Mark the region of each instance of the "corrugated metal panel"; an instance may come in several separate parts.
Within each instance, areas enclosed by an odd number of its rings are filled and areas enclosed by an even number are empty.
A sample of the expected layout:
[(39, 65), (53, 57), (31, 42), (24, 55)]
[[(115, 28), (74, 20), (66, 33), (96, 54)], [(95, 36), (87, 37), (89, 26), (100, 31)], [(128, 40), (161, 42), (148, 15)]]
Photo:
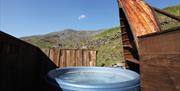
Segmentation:
[(160, 31), (160, 27), (159, 27), (155, 17), (154, 14), (153, 10), (142, 0), (119, 0), (119, 4), (120, 6), (123, 10), (127, 18), (131, 29), (137, 37), (138, 36), (139, 36), (155, 32)]

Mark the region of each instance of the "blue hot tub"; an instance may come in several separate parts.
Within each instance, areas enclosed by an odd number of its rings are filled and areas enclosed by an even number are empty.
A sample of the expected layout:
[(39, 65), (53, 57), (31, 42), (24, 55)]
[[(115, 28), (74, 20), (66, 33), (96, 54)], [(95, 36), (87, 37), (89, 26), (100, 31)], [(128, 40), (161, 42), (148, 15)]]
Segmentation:
[[(48, 74), (49, 78), (49, 82), (54, 85), (59, 86), (64, 90), (62, 91), (139, 91), (140, 87), (140, 79), (139, 74), (129, 70), (118, 68), (99, 67), (70, 67), (66, 68), (61, 68), (55, 69), (49, 72)], [(57, 84), (57, 85), (55, 84), (56, 82)]]

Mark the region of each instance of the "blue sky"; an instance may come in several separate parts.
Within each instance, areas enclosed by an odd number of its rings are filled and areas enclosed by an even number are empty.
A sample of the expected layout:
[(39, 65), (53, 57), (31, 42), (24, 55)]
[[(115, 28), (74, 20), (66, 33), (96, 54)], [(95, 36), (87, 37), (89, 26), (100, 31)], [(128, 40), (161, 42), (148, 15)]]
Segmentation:
[[(14, 36), (18, 37), (34, 35), (43, 34), (51, 32), (58, 31), (69, 28), (80, 30), (95, 30), (104, 28), (108, 28), (119, 25), (119, 21), (118, 10), (117, 1), (115, 0), (0, 0), (0, 30), (1, 30)], [(153, 6), (160, 7), (158, 8), (163, 8), (169, 6), (180, 4), (180, 0), (146, 0), (146, 2), (147, 2)]]

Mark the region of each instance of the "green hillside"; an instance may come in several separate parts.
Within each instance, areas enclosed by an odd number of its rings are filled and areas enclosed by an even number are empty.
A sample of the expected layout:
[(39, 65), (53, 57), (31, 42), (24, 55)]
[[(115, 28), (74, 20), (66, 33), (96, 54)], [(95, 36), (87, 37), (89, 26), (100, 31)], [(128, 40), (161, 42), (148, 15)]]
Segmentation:
[[(39, 47), (42, 48), (59, 47), (59, 43), (61, 46), (61, 48), (87, 48), (94, 49), (98, 51), (97, 56), (97, 66), (103, 66), (101, 65), (107, 66), (111, 66), (116, 63), (123, 62), (123, 52), (122, 47), (121, 36), (119, 27), (112, 27), (114, 28), (105, 29), (97, 31), (78, 31), (70, 29), (71, 30), (66, 30), (59, 32), (50, 33), (45, 35), (35, 36), (26, 37), (22, 38), (22, 39)], [(160, 23), (162, 30), (165, 30), (172, 27), (180, 26), (180, 22), (177, 21), (173, 19), (167, 17), (161, 14), (157, 13), (158, 19)], [(166, 11), (175, 15), (180, 16), (180, 5), (178, 5), (176, 6), (168, 7), (164, 9)]]
[(99, 41), (98, 43), (100, 44), (94, 43), (94, 46), (92, 42), (91, 44), (93, 45), (89, 48), (93, 48), (98, 51), (97, 58), (97, 66), (103, 66), (101, 65), (107, 66), (111, 66), (116, 63), (123, 62), (122, 45), (120, 32), (120, 28), (118, 27), (116, 27), (108, 29), (103, 32), (98, 34), (99, 35), (92, 36), (92, 41)]
[(175, 15), (180, 16), (180, 5), (175, 5), (177, 6), (172, 6), (164, 8), (163, 10), (164, 10), (170, 13)]
[[(123, 62), (123, 55), (122, 51), (123, 53), (122, 47), (121, 36), (118, 36), (118, 37), (111, 40), (104, 44), (97, 46), (93, 47), (98, 51), (97, 58), (97, 66), (105, 65), (106, 66), (110, 66), (115, 63), (122, 62)], [(158, 19), (160, 23), (162, 30), (165, 30), (173, 27), (180, 26), (180, 22), (177, 21), (173, 19), (169, 18), (168, 17), (158, 13), (157, 16), (158, 14)], [(120, 29), (117, 27), (113, 27), (115, 28), (108, 29), (101, 33), (92, 37), (92, 39), (93, 41), (106, 38), (109, 38), (110, 35), (111, 37), (116, 36), (119, 32), (120, 34)], [(180, 16), (180, 5), (176, 5), (178, 6), (173, 6), (165, 8), (163, 9), (166, 11), (177, 16)]]
[[(176, 20), (170, 18), (166, 16), (159, 13), (157, 13), (158, 19), (160, 23), (162, 30), (166, 30), (170, 28), (180, 26), (180, 22), (179, 22)], [(170, 13), (180, 17), (180, 5), (175, 5), (177, 6), (171, 6), (163, 9), (166, 11)]]
[(107, 29), (97, 35), (96, 35), (91, 38), (95, 39), (99, 39), (107, 36), (111, 36), (117, 33), (118, 31), (119, 33), (119, 27), (112, 27), (114, 28)]

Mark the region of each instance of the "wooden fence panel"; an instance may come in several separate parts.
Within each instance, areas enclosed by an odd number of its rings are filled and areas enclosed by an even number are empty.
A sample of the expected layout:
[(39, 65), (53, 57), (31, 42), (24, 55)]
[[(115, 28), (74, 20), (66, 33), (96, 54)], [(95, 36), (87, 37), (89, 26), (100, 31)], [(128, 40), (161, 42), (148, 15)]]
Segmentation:
[(59, 54), (60, 54), (58, 49), (53, 48), (51, 49), (50, 49), (49, 53), (50, 51), (49, 57), (58, 67), (59, 65)]
[(83, 55), (82, 57), (83, 52), (80, 48), (79, 50), (76, 50), (76, 66), (83, 66), (83, 62), (82, 64), (83, 60)]
[(60, 56), (60, 67), (62, 67), (66, 66), (66, 51), (65, 50), (61, 50), (60, 53), (61, 53)]
[(86, 65), (89, 66), (90, 66), (89, 63), (90, 65), (89, 61), (90, 63), (90, 52), (89, 51), (85, 51), (87, 52), (86, 56), (87, 54), (87, 58)]
[(90, 58), (91, 56), (90, 62), (90, 66), (92, 66), (96, 65), (96, 51), (90, 51), (90, 56), (91, 54)]
[[(87, 51), (83, 50), (83, 66), (87, 66), (87, 63), (86, 63), (88, 60), (88, 55)], [(86, 61), (85, 62), (85, 60), (86, 60)]]
[(71, 64), (70, 59), (70, 50), (67, 50), (65, 51), (67, 56), (66, 57), (65, 61), (67, 65), (66, 64), (67, 67), (70, 66), (70, 62)]
[(42, 49), (42, 50), (45, 54), (49, 56), (49, 49)]
[(76, 65), (75, 61), (76, 63), (75, 55), (75, 50), (71, 50), (70, 55), (70, 60), (71, 64), (70, 62), (71, 66), (76, 66)]
[(42, 50), (55, 64), (59, 67), (65, 67), (80, 66), (96, 66), (96, 53), (98, 53), (94, 50), (84, 49), (65, 49), (55, 48), (52, 48), (48, 49), (42, 49)]

